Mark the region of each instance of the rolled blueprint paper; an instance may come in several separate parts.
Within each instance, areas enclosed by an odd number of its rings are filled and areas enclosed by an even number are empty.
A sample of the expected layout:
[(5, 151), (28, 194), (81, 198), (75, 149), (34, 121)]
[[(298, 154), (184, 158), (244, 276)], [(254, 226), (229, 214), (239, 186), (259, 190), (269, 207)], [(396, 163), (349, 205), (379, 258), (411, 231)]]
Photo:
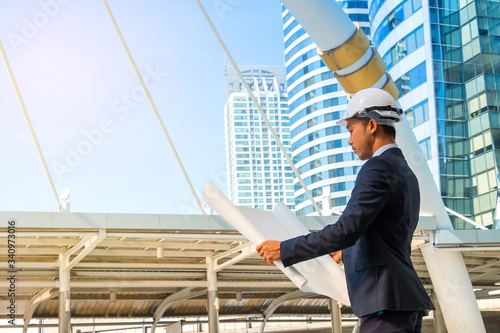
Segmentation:
[[(214, 184), (208, 183), (203, 190), (203, 199), (208, 204), (245, 237), (256, 246), (266, 240), (272, 239), (281, 241), (309, 233), (309, 231), (297, 217), (282, 203), (277, 204), (272, 212), (250, 208), (235, 206), (228, 199)], [(344, 272), (330, 256), (326, 255), (321, 257), (303, 262), (284, 268), (281, 261), (274, 262), (290, 279), (298, 288), (305, 292), (313, 292), (325, 295), (348, 305), (350, 304), (348, 296)]]
[[(280, 221), (282, 225), (292, 231), (296, 235), (292, 237), (295, 237), (301, 235), (305, 235), (310, 232), (305, 226), (288, 208), (284, 203), (280, 202), (273, 208)], [(315, 258), (319, 263), (328, 273), (332, 277), (332, 281), (337, 284), (340, 289), (347, 290), (347, 286), (344, 272), (336, 262), (328, 255), (323, 256)]]
[[(210, 182), (205, 187), (202, 194), (204, 201), (208, 204), (253, 244), (256, 246), (267, 240), (264, 236), (249, 219), (246, 215), (251, 215), (250, 219), (254, 220), (258, 220), (264, 223), (270, 218), (264, 214), (259, 214), (259, 212), (248, 211), (244, 213), (243, 207), (235, 207), (229, 200), (214, 184)], [(286, 274), (293, 283), (299, 288), (303, 287), (308, 281), (293, 267), (284, 267), (281, 261), (274, 261), (275, 265)]]

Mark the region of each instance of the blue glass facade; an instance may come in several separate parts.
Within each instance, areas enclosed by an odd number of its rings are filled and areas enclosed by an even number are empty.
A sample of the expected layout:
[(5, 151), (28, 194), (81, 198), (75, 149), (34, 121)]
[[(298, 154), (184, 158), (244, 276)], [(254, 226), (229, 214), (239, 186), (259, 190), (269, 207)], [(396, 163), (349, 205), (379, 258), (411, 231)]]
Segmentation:
[[(500, 97), (500, 15), (499, 2), (476, 0), (430, 0), (426, 3), (419, 0), (405, 0), (392, 5), (382, 0), (372, 0), (369, 5), (373, 32), (373, 44), (378, 47), (401, 93), (401, 103), (437, 182), (446, 206), (488, 227), (492, 226), (498, 190), (500, 132), (497, 128), (500, 121), (498, 110)], [(452, 221), (456, 229), (473, 228), (470, 224), (452, 216)]]
[[(446, 206), (488, 227), (493, 226), (497, 199), (500, 162), (500, 10), (499, 1), (469, 0), (404, 0), (393, 2), (382, 0), (338, 2), (354, 22), (358, 21), (367, 34), (372, 36), (372, 43), (379, 51), (400, 93), (400, 103), (423, 151)], [(331, 207), (340, 208), (347, 201), (360, 162), (346, 148), (346, 133), (333, 122), (343, 114), (347, 100), (340, 86), (316, 53), (316, 46), (289, 12), (283, 7), (285, 57), (290, 106), (291, 141), (293, 159), (318, 203), (326, 188), (331, 191)], [(294, 184), (297, 214), (311, 214), (313, 209), (297, 180)], [(452, 216), (452, 221), (456, 229), (472, 228), (469, 224)]]
[[(356, 175), (362, 163), (355, 155), (347, 143), (348, 135), (346, 130), (336, 125), (335, 121), (341, 118), (347, 104), (346, 94), (331, 72), (317, 54), (316, 45), (285, 7), (283, 7), (283, 20), (285, 55), (291, 131), (292, 155), (293, 160), (315, 200), (322, 210), (328, 208), (322, 206), (324, 193), (330, 193), (329, 206), (341, 211), (349, 199)], [(339, 3), (353, 21), (357, 21), (366, 34), (370, 35), (368, 8), (368, 1), (341, 1)], [(296, 179), (294, 185), (296, 214), (301, 215), (314, 214), (314, 208), (298, 181)]]

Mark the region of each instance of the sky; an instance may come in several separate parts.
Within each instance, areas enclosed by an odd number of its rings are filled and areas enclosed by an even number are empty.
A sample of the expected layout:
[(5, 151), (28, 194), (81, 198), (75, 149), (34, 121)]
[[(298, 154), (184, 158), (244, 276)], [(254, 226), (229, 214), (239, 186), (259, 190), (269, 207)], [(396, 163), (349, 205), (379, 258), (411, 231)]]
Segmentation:
[[(95, 0), (23, 0), (0, 2), (0, 38), (4, 46), (58, 194), (64, 189), (71, 189), (71, 212), (200, 214), (192, 196), (130, 63), (101, 1)], [(211, 181), (227, 192), (223, 112), (225, 97), (224, 66), (228, 61), (194, 0), (108, 0), (109, 5), (145, 81), (157, 108), (199, 197), (205, 184)], [(0, 211), (58, 211), (58, 207), (37, 153), (2, 57), (0, 73)], [(238, 65), (284, 65), (283, 36), (280, 1), (274, 0), (201, 0)]]

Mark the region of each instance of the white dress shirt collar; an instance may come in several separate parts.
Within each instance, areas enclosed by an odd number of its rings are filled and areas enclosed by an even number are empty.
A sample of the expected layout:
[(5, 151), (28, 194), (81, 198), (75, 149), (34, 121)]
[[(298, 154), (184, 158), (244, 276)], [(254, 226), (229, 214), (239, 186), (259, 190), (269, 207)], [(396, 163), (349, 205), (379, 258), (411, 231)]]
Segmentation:
[(378, 149), (377, 150), (373, 155), (373, 157), (378, 156), (379, 156), (383, 153), (389, 149), (394, 148), (399, 148), (399, 146), (395, 143), (391, 143), (393, 144), (388, 144), (383, 146)]

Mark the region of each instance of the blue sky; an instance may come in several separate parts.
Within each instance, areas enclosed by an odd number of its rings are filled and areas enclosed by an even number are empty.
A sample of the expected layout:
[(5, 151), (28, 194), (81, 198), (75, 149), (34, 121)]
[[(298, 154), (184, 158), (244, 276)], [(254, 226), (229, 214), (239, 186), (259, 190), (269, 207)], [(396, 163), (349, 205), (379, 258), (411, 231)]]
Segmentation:
[[(198, 213), (192, 197), (151, 109), (140, 90), (138, 81), (100, 0), (21, 0), (0, 3), (0, 34), (58, 192), (71, 187), (71, 210), (77, 212), (167, 213)], [(149, 84), (151, 94), (192, 181), (199, 194), (207, 182), (212, 181), (226, 190), (223, 112), (225, 100), (224, 65), (227, 60), (194, 1), (154, 0), (108, 0), (110, 6), (143, 76)], [(49, 186), (2, 59), (0, 67), (0, 149), (2, 160), (0, 164), (0, 211), (57, 211), (57, 205)], [(283, 65), (283, 38), (280, 1), (263, 0), (203, 0), (204, 5), (238, 64), (243, 65)]]

